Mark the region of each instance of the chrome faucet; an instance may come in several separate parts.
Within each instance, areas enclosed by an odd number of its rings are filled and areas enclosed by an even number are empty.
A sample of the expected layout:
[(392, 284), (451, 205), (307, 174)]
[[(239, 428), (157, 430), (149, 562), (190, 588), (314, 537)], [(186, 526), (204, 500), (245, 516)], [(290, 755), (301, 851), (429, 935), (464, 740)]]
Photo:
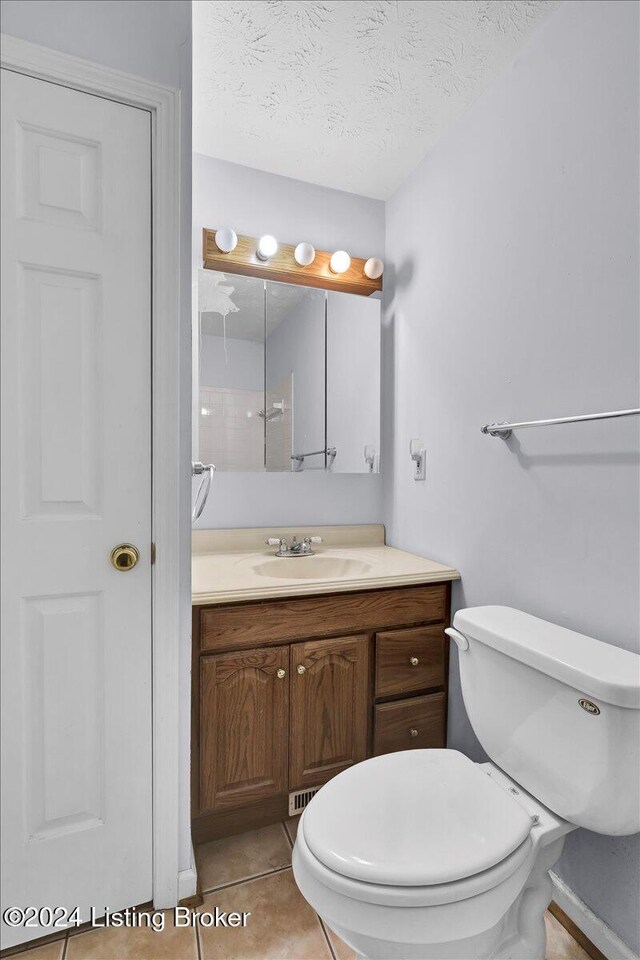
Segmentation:
[(286, 538), (279, 538), (273, 537), (269, 538), (265, 541), (266, 545), (280, 547), (274, 556), (280, 557), (298, 557), (313, 556), (315, 552), (311, 548), (311, 544), (318, 544), (323, 542), (323, 538), (319, 536), (308, 536), (299, 541), (294, 534), (290, 545)]

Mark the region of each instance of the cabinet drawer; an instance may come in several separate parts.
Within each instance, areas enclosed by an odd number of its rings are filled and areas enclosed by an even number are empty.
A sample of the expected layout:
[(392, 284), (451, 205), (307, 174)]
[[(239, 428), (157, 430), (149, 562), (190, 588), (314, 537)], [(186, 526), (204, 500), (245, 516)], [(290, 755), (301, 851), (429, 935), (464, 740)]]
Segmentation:
[(245, 648), (308, 639), (387, 628), (409, 626), (424, 622), (445, 620), (447, 586), (443, 584), (428, 585), (313, 597), (305, 597), (246, 604), (206, 607), (200, 611), (200, 647), (202, 651)]
[(445, 639), (442, 626), (432, 626), (378, 633), (376, 637), (376, 647), (375, 694), (376, 698), (389, 697), (445, 685)]
[(413, 698), (408, 700), (377, 705), (374, 711), (374, 755), (378, 755), (407, 749), (428, 748), (443, 748), (446, 744), (445, 719), (445, 693), (437, 693), (431, 695)]

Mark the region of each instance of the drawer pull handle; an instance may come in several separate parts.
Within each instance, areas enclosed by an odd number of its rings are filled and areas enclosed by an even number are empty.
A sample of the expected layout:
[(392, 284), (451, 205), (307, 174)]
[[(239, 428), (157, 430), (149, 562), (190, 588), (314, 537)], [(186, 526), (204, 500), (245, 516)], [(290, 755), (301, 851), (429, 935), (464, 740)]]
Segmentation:
[(286, 675), (286, 670), (283, 668), (279, 668), (277, 671), (277, 676), (279, 679), (283, 679)]
[(416, 738), (418, 735), (418, 730), (414, 728), (411, 728), (410, 731), (410, 735), (412, 738)]
[(419, 665), (419, 658), (415, 656), (411, 656), (410, 659), (410, 665), (415, 667), (415, 666)]
[(301, 664), (297, 666), (297, 670), (298, 674), (303, 675), (306, 671), (306, 669), (304, 665)]

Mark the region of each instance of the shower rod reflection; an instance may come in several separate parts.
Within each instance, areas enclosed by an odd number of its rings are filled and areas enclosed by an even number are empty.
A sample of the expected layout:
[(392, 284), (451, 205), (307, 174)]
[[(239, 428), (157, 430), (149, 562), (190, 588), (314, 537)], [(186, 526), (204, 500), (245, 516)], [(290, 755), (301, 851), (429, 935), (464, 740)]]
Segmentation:
[(481, 429), (482, 433), (498, 437), (507, 440), (511, 435), (513, 430), (534, 427), (554, 425), (617, 418), (640, 415), (640, 408), (638, 409), (631, 409), (559, 418), (513, 423), (504, 422), (484, 425)]

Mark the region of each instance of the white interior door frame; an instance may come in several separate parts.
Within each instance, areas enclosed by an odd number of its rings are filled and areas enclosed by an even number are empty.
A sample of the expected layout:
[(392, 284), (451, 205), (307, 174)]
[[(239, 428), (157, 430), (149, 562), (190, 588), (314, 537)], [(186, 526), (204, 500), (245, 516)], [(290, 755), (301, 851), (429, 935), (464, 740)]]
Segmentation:
[(181, 522), (190, 522), (180, 512), (180, 295), (180, 91), (4, 34), (1, 35), (1, 67), (150, 111), (152, 122), (152, 411), (152, 525), (156, 556), (152, 569), (153, 755), (153, 876), (154, 904), (158, 907), (172, 907), (178, 900), (179, 842), (179, 727), (180, 561), (179, 538)]

